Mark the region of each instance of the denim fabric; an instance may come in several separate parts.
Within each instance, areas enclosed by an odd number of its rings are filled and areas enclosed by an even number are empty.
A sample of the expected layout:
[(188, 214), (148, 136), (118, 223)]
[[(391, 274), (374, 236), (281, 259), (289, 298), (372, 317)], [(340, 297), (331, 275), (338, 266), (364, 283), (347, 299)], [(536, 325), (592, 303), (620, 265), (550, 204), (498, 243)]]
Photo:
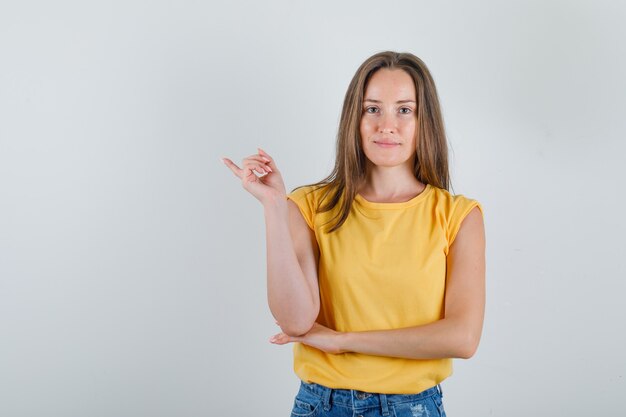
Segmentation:
[(357, 390), (341, 389), (332, 389), (316, 383), (307, 383), (301, 380), (300, 387), (294, 401), (291, 417), (383, 417), (446, 417), (442, 400), (443, 395), (440, 384), (416, 394), (390, 394), (370, 393)]

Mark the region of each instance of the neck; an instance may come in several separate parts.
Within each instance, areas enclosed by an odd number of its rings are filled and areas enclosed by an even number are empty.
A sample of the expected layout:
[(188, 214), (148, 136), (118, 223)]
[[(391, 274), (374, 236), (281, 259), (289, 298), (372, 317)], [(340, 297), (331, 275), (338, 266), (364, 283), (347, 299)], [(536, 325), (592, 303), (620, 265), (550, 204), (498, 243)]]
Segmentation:
[(364, 196), (368, 196), (372, 199), (379, 200), (393, 200), (399, 198), (404, 198), (414, 196), (423, 190), (425, 185), (416, 179), (412, 171), (407, 165), (390, 167), (385, 167), (368, 164), (365, 178), (358, 192)]

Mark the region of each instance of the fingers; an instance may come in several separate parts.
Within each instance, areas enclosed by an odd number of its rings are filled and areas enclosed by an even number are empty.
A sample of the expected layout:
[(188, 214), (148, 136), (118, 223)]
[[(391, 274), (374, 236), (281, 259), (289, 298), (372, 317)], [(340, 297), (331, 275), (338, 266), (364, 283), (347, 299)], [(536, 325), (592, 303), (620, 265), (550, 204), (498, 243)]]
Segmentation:
[(246, 183), (256, 182), (258, 177), (257, 177), (249, 167), (244, 167), (243, 169), (242, 184), (244, 184), (244, 188)]
[(265, 162), (260, 162), (255, 159), (248, 157), (243, 160), (243, 163), (244, 167), (247, 167), (254, 170), (261, 175), (272, 172), (271, 168), (263, 163)]
[[(291, 338), (283, 332), (282, 332), (272, 336), (269, 340), (269, 342), (275, 344), (282, 345), (291, 341)], [(275, 323), (280, 326), (279, 322), (275, 319)]]
[(289, 336), (284, 333), (280, 333), (273, 336), (269, 339), (269, 342), (274, 344), (283, 345), (290, 342), (294, 342), (298, 340), (297, 339)]
[(259, 152), (259, 155), (268, 163), (266, 164), (270, 166), (270, 168), (274, 170), (278, 170), (278, 168), (275, 163), (272, 157), (263, 150), (261, 148), (257, 148)]
[(231, 170), (238, 178), (242, 179), (248, 177), (252, 171), (256, 171), (258, 174), (263, 175), (273, 172), (271, 168), (264, 165), (264, 161), (258, 161), (249, 157), (243, 160), (243, 169), (238, 166), (228, 158), (222, 157), (221, 159), (224, 164), (231, 169)]
[(224, 164), (229, 168), (230, 168), (233, 173), (239, 178), (241, 179), (244, 174), (243, 170), (240, 168), (233, 162), (230, 159), (223, 157), (221, 159)]
[(270, 165), (270, 163), (271, 159), (267, 157), (260, 154), (253, 154), (244, 159), (246, 160), (255, 161), (263, 165), (261, 166), (270, 172), (273, 172), (273, 168)]
[(257, 154), (246, 157), (245, 159), (258, 162), (258, 163), (262, 164), (267, 167), (269, 167), (267, 159), (262, 157)]
[(251, 155), (243, 159), (242, 168), (236, 165), (233, 161), (228, 158), (222, 157), (221, 159), (224, 164), (227, 165), (236, 176), (241, 179), (248, 178), (253, 171), (257, 173), (261, 176), (274, 172), (277, 168), (273, 160), (266, 152), (259, 148), (258, 147), (259, 153)]

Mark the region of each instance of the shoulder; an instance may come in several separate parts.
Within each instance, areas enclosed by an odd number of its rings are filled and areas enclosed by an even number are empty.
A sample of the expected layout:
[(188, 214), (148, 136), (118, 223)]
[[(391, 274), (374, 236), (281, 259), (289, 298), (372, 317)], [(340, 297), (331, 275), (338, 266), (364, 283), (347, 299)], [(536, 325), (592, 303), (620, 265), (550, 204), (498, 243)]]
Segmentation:
[(302, 185), (304, 186), (299, 186), (294, 188), (291, 192), (287, 193), (287, 196), (290, 197), (301, 198), (307, 196), (312, 193), (313, 193), (317, 190), (319, 193), (319, 186), (311, 185)]
[(324, 184), (320, 185), (312, 184), (314, 185), (305, 185), (294, 188), (291, 192), (287, 194), (287, 198), (299, 202), (305, 201), (311, 204), (315, 204), (319, 201), (321, 196), (325, 193), (328, 188), (328, 184)]
[(306, 185), (297, 187), (287, 194), (286, 198), (293, 201), (298, 207), (303, 216), (310, 228), (314, 229), (316, 218), (321, 197), (327, 188), (327, 184), (318, 185), (314, 184), (312, 185)]
[(439, 218), (439, 222), (445, 231), (448, 245), (447, 244), (446, 253), (454, 241), (465, 219), (473, 223), (482, 227), (483, 208), (481, 203), (477, 199), (471, 198), (462, 194), (453, 194), (444, 189), (433, 187), (433, 198), (435, 207), (434, 211)]
[(451, 217), (466, 214), (474, 207), (478, 207), (481, 212), (483, 211), (481, 203), (477, 200), (461, 194), (453, 194), (446, 190), (432, 186), (434, 203), (440, 213), (450, 221)]

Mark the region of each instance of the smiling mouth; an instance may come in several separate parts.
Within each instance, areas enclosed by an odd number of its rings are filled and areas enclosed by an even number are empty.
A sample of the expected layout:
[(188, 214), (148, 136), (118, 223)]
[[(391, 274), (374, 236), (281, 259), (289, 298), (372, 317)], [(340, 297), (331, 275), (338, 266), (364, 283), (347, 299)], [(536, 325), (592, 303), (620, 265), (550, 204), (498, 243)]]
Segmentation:
[(395, 146), (400, 145), (399, 143), (389, 142), (380, 142), (374, 141), (374, 143), (380, 146), (385, 147), (391, 147)]

